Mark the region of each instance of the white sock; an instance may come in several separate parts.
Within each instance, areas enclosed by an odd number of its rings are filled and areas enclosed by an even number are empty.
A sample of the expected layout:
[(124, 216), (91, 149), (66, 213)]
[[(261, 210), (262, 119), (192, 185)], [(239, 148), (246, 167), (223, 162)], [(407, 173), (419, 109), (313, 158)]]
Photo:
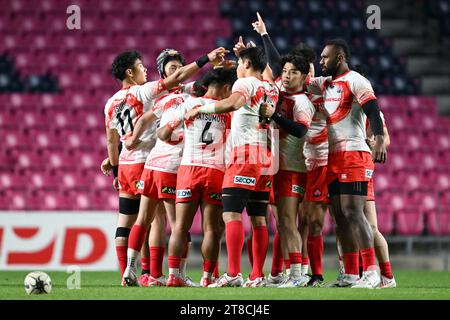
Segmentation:
[(175, 276), (175, 277), (179, 277), (180, 275), (180, 269), (178, 268), (169, 268), (169, 275), (171, 274)]
[(127, 267), (131, 267), (134, 268), (136, 267), (136, 263), (137, 257), (139, 253), (139, 252), (133, 249), (129, 248), (127, 250)]
[(290, 269), (290, 275), (292, 278), (297, 279), (301, 277), (302, 273), (302, 265), (300, 264), (291, 264)]
[(303, 265), (302, 264), (301, 272), (302, 276), (304, 276), (308, 273), (309, 265), (307, 264)]

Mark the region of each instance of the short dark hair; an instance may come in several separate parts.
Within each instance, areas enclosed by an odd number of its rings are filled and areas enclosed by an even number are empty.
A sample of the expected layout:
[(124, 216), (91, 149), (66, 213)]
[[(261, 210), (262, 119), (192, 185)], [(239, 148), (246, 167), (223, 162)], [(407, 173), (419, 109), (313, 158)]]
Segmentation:
[(259, 47), (249, 47), (251, 48), (246, 48), (241, 51), (240, 50), (239, 56), (242, 60), (246, 60), (250, 61), (253, 70), (258, 71), (262, 73), (265, 69), (267, 65), (267, 59), (265, 53), (263, 49)]
[(203, 78), (195, 82), (194, 87), (195, 95), (199, 96), (203, 96), (206, 92), (208, 88), (208, 86), (213, 85), (217, 85), (221, 86), (224, 85), (228, 85), (232, 86), (237, 79), (236, 68), (217, 68), (211, 70), (203, 76)]
[(346, 41), (340, 38), (336, 38), (336, 39), (327, 40), (326, 45), (331, 45), (341, 50), (344, 54), (347, 61), (349, 61), (351, 55), (350, 53), (350, 49)]
[(293, 48), (290, 52), (290, 54), (292, 54), (302, 56), (306, 58), (309, 63), (314, 63), (314, 62), (316, 58), (316, 54), (313, 49), (304, 43), (301, 42)]
[(282, 68), (287, 63), (292, 63), (296, 69), (300, 71), (303, 74), (308, 74), (310, 69), (310, 64), (306, 57), (298, 55), (290, 54), (289, 54), (282, 57), (281, 62)]
[(116, 56), (112, 64), (112, 68), (111, 72), (114, 77), (122, 81), (126, 78), (126, 77), (125, 73), (127, 69), (133, 69), (135, 61), (139, 59), (143, 60), (141, 54), (137, 51), (125, 51), (127, 52), (123, 52)]

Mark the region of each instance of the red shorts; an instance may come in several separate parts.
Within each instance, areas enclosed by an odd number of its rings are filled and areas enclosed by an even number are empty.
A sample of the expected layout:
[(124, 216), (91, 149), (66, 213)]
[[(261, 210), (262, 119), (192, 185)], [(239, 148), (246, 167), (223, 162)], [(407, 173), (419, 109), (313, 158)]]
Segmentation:
[(282, 197), (297, 197), (303, 199), (305, 194), (306, 184), (307, 180), (306, 173), (295, 172), (291, 171), (281, 170), (275, 175), (274, 182), (275, 199), (278, 199)]
[(366, 201), (375, 201), (374, 187), (373, 183), (373, 179), (370, 179), (368, 183), (368, 193)]
[(328, 195), (327, 174), (327, 166), (322, 166), (307, 172), (306, 198), (307, 201), (312, 202), (318, 202), (329, 203)]
[(328, 185), (336, 179), (343, 183), (348, 182), (356, 182), (369, 181), (372, 177), (374, 166), (370, 152), (360, 151), (343, 151), (329, 154), (327, 172), (327, 183)]
[(138, 190), (140, 178), (144, 168), (144, 163), (140, 163), (136, 164), (120, 164), (118, 172), (119, 192), (131, 195), (139, 195), (139, 190)]
[(176, 189), (177, 174), (170, 173), (148, 169), (144, 169), (142, 173), (139, 188), (139, 193), (151, 198), (156, 199), (175, 199)]
[(258, 165), (244, 164), (231, 164), (227, 166), (225, 173), (222, 188), (240, 188), (258, 192), (270, 192), (272, 185), (272, 176), (264, 175), (260, 175), (260, 169)]
[(179, 167), (177, 178), (178, 176), (176, 187), (176, 203), (185, 202), (189, 202), (195, 200), (201, 200), (205, 202), (222, 206), (222, 185), (224, 174), (222, 171), (212, 168), (197, 166), (182, 166)]
[[(270, 192), (272, 181), (272, 175), (266, 175), (269, 171), (270, 164), (264, 162), (270, 161), (268, 151), (258, 146), (244, 145), (246, 146), (235, 147), (230, 154), (230, 159), (225, 172), (223, 184), (223, 188), (240, 188), (258, 192)], [(263, 171), (265, 174), (261, 175)]]

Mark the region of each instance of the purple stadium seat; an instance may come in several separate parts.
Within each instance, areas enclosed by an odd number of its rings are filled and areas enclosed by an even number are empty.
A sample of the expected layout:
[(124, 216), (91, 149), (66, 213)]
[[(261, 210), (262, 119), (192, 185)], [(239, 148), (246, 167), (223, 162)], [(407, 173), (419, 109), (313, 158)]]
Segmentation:
[(441, 201), (439, 202), (445, 206), (450, 206), (450, 190), (445, 190), (447, 191), (442, 192), (441, 197)]
[(394, 215), (392, 211), (390, 210), (389, 206), (381, 205), (376, 204), (377, 212), (377, 218), (378, 228), (380, 232), (384, 235), (388, 235), (392, 233), (394, 229)]
[(333, 232), (334, 228), (332, 220), (330, 214), (327, 213), (325, 216), (323, 230), (322, 228), (322, 233), (323, 235), (327, 235)]
[[(191, 234), (194, 235), (201, 235), (203, 234), (202, 223), (202, 216), (200, 210), (201, 209), (198, 209), (195, 215), (192, 226), (190, 230)], [(170, 231), (170, 226), (169, 229)]]
[(251, 232), (251, 224), (250, 219), (247, 214), (246, 209), (244, 209), (242, 216), (242, 220), (244, 228), (245, 235), (248, 236)]
[(396, 229), (397, 233), (401, 235), (422, 235), (424, 228), (424, 214), (416, 207), (405, 207), (395, 213)]
[(377, 195), (378, 192), (382, 192), (385, 190), (390, 188), (391, 187), (390, 180), (390, 175), (385, 173), (381, 173), (376, 170), (375, 169), (375, 174), (373, 179), (374, 183), (374, 189)]
[(431, 211), (426, 214), (427, 220), (427, 228), (429, 233), (433, 235), (438, 235), (442, 236), (446, 235), (450, 235), (450, 206), (446, 207), (442, 207), (439, 211)]

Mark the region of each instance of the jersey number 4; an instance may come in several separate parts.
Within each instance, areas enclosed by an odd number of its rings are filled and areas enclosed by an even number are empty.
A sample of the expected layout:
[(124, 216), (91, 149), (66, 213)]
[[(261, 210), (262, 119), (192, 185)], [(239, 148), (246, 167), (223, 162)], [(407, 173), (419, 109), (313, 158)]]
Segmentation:
[(207, 145), (211, 144), (213, 141), (213, 137), (211, 132), (208, 132), (209, 128), (210, 129), (212, 122), (207, 122), (202, 133), (201, 138), (201, 142), (206, 144)]

